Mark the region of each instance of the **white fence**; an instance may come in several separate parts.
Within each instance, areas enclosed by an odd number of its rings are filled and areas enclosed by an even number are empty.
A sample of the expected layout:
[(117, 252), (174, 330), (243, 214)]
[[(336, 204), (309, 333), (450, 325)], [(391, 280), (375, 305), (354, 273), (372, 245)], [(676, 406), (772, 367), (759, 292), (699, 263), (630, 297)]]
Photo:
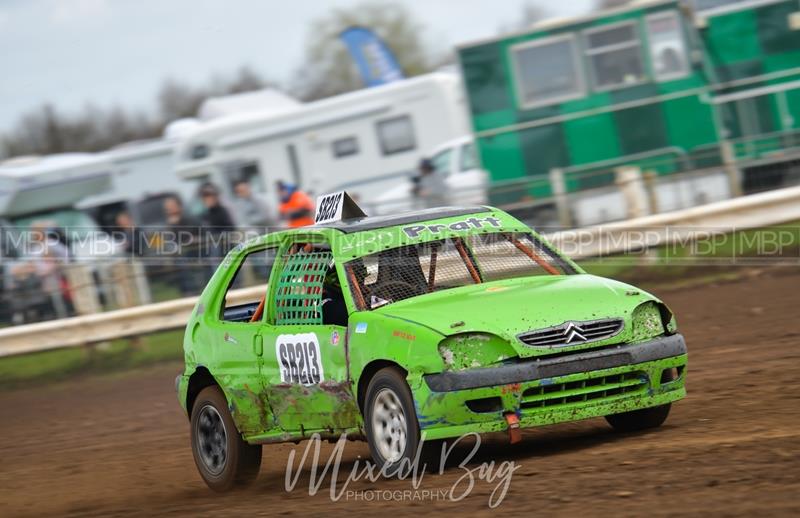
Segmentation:
[[(572, 242), (582, 242), (579, 251), (570, 255), (577, 259), (626, 252), (630, 242), (624, 237), (631, 232), (646, 231), (647, 240), (645, 246), (652, 247), (664, 245), (674, 241), (692, 239), (693, 235), (707, 234), (709, 229), (715, 230), (730, 228), (741, 229), (763, 227), (800, 219), (800, 187), (793, 187), (709, 204), (689, 209), (655, 215), (599, 226), (559, 232), (547, 237), (557, 245)], [(0, 357), (82, 345), (167, 330), (183, 328), (196, 302), (195, 296), (165, 302), (101, 313), (0, 329)], [(234, 302), (252, 300), (263, 293), (263, 287), (254, 287), (232, 291), (229, 295)]]

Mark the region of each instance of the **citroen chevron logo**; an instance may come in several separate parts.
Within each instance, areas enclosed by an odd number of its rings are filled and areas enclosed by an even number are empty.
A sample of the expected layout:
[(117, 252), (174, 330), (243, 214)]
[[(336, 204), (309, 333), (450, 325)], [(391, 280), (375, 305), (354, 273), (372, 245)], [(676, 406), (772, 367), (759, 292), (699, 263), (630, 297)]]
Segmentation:
[(586, 341), (586, 338), (583, 334), (583, 329), (578, 325), (573, 322), (569, 322), (564, 330), (565, 342), (567, 344)]
[(540, 347), (553, 348), (579, 345), (608, 339), (618, 334), (624, 327), (623, 319), (603, 319), (588, 321), (566, 321), (557, 326), (525, 332), (518, 335), (518, 339), (527, 346)]

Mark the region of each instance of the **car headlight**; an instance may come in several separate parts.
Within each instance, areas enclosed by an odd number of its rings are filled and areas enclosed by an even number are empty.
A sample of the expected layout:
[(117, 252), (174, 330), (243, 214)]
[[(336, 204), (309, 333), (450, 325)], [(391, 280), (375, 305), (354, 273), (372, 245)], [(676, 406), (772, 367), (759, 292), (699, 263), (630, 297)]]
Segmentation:
[(665, 305), (650, 301), (639, 305), (635, 308), (632, 318), (632, 337), (633, 341), (638, 341), (647, 339), (662, 335), (666, 333), (670, 334), (675, 332), (676, 328), (675, 320), (671, 312)]
[(503, 361), (509, 358), (517, 356), (517, 354), (509, 343), (498, 336), (486, 333), (465, 333), (451, 336), (440, 342), (438, 349), (440, 355), (445, 365), (445, 370), (452, 371), (458, 371), (489, 366)]

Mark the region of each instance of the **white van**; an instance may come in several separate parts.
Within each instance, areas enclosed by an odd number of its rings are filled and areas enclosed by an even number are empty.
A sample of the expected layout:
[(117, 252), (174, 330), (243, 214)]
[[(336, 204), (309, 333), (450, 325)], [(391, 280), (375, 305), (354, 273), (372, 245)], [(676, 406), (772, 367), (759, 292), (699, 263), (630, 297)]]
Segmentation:
[[(473, 137), (463, 136), (438, 145), (429, 155), (435, 169), (435, 174), (443, 175), (449, 190), (446, 197), (451, 205), (482, 205), (487, 203), (488, 173), (479, 167)], [(370, 215), (384, 215), (424, 208), (424, 201), (414, 199), (412, 178), (408, 178), (372, 200), (367, 200), (362, 204)]]
[(434, 73), (305, 104), (286, 104), (283, 108), (225, 116), (203, 123), (182, 140), (176, 150), (176, 172), (183, 178), (215, 182), (230, 196), (236, 181), (245, 180), (272, 205), (276, 203), (275, 184), (277, 180), (293, 183), (315, 195), (344, 188), (362, 200), (368, 200), (413, 174), (424, 152), (439, 143), (467, 133), (469, 129), (460, 80), (456, 74)]

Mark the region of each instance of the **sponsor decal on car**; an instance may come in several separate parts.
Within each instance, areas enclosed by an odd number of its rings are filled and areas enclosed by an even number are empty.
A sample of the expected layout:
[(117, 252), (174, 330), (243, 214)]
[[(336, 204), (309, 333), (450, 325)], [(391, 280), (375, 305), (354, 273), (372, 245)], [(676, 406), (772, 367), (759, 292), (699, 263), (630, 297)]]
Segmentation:
[(399, 330), (394, 330), (392, 334), (393, 337), (395, 337), (406, 340), (410, 341), (414, 341), (416, 340), (416, 336), (414, 334)]
[(367, 323), (362, 322), (357, 324), (356, 323), (355, 332), (355, 333), (360, 334), (365, 334), (367, 331), (368, 326)]
[(483, 218), (471, 217), (467, 219), (458, 221), (448, 224), (422, 224), (403, 227), (402, 230), (409, 238), (416, 238), (428, 232), (432, 234), (438, 234), (446, 229), (450, 231), (467, 231), (473, 229), (480, 229), (485, 227), (485, 224), (494, 228), (500, 228), (502, 225), (501, 220), (494, 217), (487, 217)]
[(280, 370), (281, 382), (286, 383), (309, 385), (318, 384), (324, 380), (324, 376), (319, 342), (315, 333), (302, 333), (300, 334), (282, 334), (277, 337), (275, 347)]

